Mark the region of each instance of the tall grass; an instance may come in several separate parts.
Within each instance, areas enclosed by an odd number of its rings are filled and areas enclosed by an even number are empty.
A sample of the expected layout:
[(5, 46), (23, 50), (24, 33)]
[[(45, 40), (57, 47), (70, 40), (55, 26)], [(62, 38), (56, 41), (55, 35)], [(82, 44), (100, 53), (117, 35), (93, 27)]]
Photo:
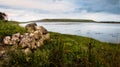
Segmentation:
[(9, 54), (9, 60), (8, 65), (11, 66), (18, 67), (16, 66), (23, 67), (27, 67), (25, 66), (34, 67), (32, 66), (39, 67), (120, 67), (120, 44), (116, 44), (104, 43), (98, 41), (90, 38), (83, 37), (72, 35), (68, 35), (56, 33), (51, 33), (51, 40), (47, 41), (45, 41), (45, 45), (39, 48), (31, 54), (29, 55), (27, 55), (23, 54), (20, 50), (22, 49), (17, 48), (15, 52), (12, 51), (11, 53), (9, 49), (8, 56)]

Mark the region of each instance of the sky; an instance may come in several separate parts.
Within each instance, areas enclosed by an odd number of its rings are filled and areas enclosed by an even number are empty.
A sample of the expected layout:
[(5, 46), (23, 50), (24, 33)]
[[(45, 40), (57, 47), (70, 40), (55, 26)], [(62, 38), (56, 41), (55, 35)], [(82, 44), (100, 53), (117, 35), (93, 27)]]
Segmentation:
[(9, 20), (20, 21), (26, 21), (37, 20), (47, 18), (59, 18), (63, 19), (61, 18), (74, 19), (91, 19), (97, 21), (120, 21), (120, 0), (0, 0), (0, 12), (5, 12), (8, 16)]

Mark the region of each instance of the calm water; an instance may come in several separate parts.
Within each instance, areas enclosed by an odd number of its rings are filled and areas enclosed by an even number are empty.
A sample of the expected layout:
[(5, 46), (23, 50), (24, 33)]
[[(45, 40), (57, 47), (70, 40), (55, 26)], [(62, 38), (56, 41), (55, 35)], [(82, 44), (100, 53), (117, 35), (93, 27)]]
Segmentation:
[[(77, 22), (68, 22), (70, 23), (66, 22), (68, 23), (62, 22), (39, 22), (36, 24), (44, 26), (48, 31), (59, 32), (59, 33), (70, 34), (83, 36), (90, 37), (96, 39), (100, 41), (107, 42), (116, 43), (120, 43), (120, 24), (112, 24), (108, 23), (110, 24), (104, 23), (83, 23), (79, 22), (81, 23)], [(27, 24), (21, 24), (20, 25), (24, 26)]]

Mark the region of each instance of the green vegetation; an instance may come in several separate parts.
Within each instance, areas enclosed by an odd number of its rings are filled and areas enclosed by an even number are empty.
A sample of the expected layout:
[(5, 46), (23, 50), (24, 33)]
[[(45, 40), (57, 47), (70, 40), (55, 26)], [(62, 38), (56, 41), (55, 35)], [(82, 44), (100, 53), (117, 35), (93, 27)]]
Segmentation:
[[(2, 60), (4, 59), (0, 58), (0, 66), (5, 67), (35, 67), (33, 66), (38, 67), (120, 67), (120, 44), (117, 44), (105, 43), (89, 38), (80, 36), (72, 35), (63, 34), (50, 32), (51, 36), (51, 39), (44, 42), (44, 45), (39, 48), (28, 55), (24, 54), (21, 50), (21, 48), (17, 47), (15, 46), (17, 45), (11, 46), (13, 47), (6, 46), (7, 52), (7, 57), (9, 58)], [(23, 33), (25, 32), (25, 29), (17, 25), (19, 24), (11, 22), (6, 22), (0, 21), (0, 36), (4, 36), (13, 34), (18, 32)], [(11, 50), (13, 49), (16, 49), (15, 51)], [(11, 47), (12, 49), (8, 49)]]
[(96, 22), (94, 20), (84, 19), (43, 19), (41, 20), (37, 20), (33, 22)]
[(90, 38), (73, 35), (69, 35), (56, 33), (50, 33), (51, 35), (51, 39), (49, 41), (45, 41), (45, 45), (42, 46), (31, 54), (27, 55), (26, 55), (20, 51), (20, 47), (19, 49), (18, 47), (16, 51), (8, 51), (9, 59), (8, 65), (10, 66), (19, 67), (34, 67), (32, 66), (39, 67), (119, 67), (120, 65), (120, 44), (113, 44), (100, 42), (96, 40)]
[(24, 34), (26, 30), (22, 27), (21, 28), (18, 24), (18, 22), (12, 21), (8, 21), (0, 20), (0, 42), (1, 42), (3, 37), (6, 36), (11, 35), (15, 33), (19, 33), (18, 32), (22, 34), (23, 32)]

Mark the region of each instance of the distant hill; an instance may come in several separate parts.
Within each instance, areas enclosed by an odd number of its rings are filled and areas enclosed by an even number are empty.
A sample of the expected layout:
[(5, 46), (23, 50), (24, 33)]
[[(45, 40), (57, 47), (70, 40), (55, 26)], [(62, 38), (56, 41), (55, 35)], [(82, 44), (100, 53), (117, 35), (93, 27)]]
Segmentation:
[(120, 21), (100, 21), (97, 23), (111, 23), (120, 24)]
[(36, 20), (31, 22), (96, 22), (94, 20), (84, 19), (43, 19), (41, 20)]

